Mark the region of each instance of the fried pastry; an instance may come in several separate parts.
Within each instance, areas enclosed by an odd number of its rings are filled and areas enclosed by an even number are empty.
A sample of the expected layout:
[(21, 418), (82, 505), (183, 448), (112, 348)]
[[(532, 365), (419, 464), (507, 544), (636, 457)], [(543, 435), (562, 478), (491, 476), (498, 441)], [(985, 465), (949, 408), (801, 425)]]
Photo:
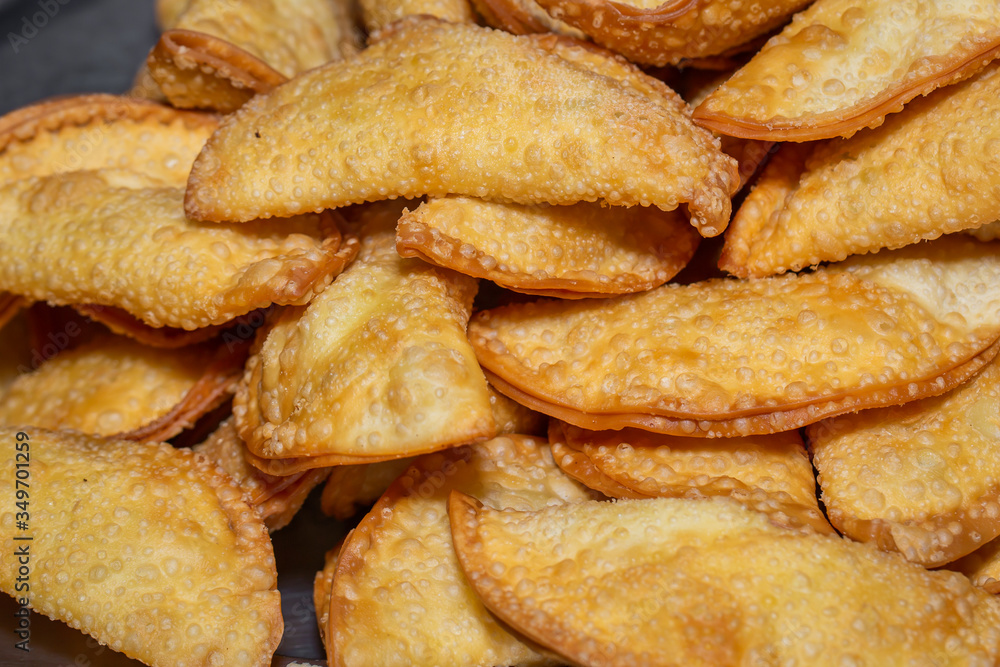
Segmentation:
[(206, 440), (191, 449), (205, 456), (223, 470), (243, 492), (251, 505), (257, 509), (271, 533), (286, 526), (300, 509), (312, 489), (324, 482), (331, 469), (315, 469), (287, 477), (279, 477), (267, 475), (248, 463), (245, 457), (246, 448), (237, 431), (234, 421), (230, 416)]
[(514, 291), (566, 298), (579, 298), (644, 291), (662, 284), (678, 273), (694, 255), (700, 237), (679, 210), (665, 212), (653, 207), (604, 207), (590, 203), (561, 206), (504, 204), (467, 197), (449, 197), (431, 200), (402, 215), (397, 228), (396, 248), (402, 257), (417, 257), (471, 276), (487, 279)]
[[(745, 186), (757, 173), (761, 166), (777, 149), (775, 142), (740, 138), (716, 133), (720, 141), (720, 146), (723, 152), (737, 160), (739, 165), (740, 187)], [(725, 68), (721, 71), (686, 71), (681, 83), (680, 92), (690, 106), (697, 106), (732, 74), (738, 66), (731, 68), (719, 63)]]
[(544, 442), (521, 436), (502, 436), (484, 443), (422, 456), (391, 487), (345, 541), (334, 577), (327, 630), (328, 665), (334, 666), (364, 664), (388, 666), (399, 665), (464, 665), (475, 667), (554, 664), (508, 633), (481, 604), (462, 576), (452, 547), (447, 508), (448, 493), (454, 488), (476, 494), (492, 506), (531, 509), (588, 499), (588, 492), (558, 471)]
[(115, 333), (133, 338), (143, 344), (153, 347), (173, 349), (201, 343), (216, 337), (227, 327), (229, 323), (190, 330), (173, 327), (152, 327), (136, 317), (119, 308), (90, 304), (80, 304), (72, 306), (78, 313), (94, 321), (99, 322)]
[(712, 440), (655, 434), (632, 428), (615, 431), (589, 431), (567, 424), (561, 424), (566, 444), (586, 457), (597, 472), (639, 495), (614, 497), (677, 497), (730, 496), (749, 508), (768, 514), (774, 523), (792, 527), (809, 526), (818, 532), (833, 533), (832, 529), (819, 508), (816, 495), (816, 479), (801, 437), (796, 430), (769, 435)]
[(946, 237), (933, 243), (864, 256), (810, 273), (744, 281), (715, 279), (683, 286), (667, 285), (644, 293), (594, 301), (543, 300), (479, 312), (469, 325), (470, 340), (492, 386), (525, 405), (591, 431), (630, 427), (676, 435), (727, 437), (787, 431), (829, 416), (937, 395), (967, 380), (996, 354), (1000, 325), (1000, 257), (994, 247), (965, 238)]
[(981, 587), (988, 592), (995, 595), (1000, 593), (1000, 539), (995, 539), (980, 547), (975, 551), (949, 564), (947, 569), (961, 573), (968, 577), (974, 584)]
[(354, 516), (362, 509), (366, 509), (381, 497), (386, 490), (412, 463), (412, 457), (366, 464), (332, 466), (321, 496), (321, 508), (324, 513), (339, 520), (347, 520)]
[(395, 21), (408, 16), (426, 15), (457, 23), (475, 23), (475, 17), (468, 0), (359, 0), (363, 24), (369, 33), (374, 33)]
[(0, 233), (6, 242), (0, 246), (0, 289), (56, 304), (98, 304), (119, 307), (150, 325), (192, 329), (226, 323), (240, 315), (268, 305), (305, 303), (340, 271), (356, 250), (356, 242), (341, 243), (341, 235), (332, 214), (310, 214), (291, 219), (232, 225), (193, 222), (183, 216), (181, 189), (161, 186), (147, 176), (115, 169), (68, 173), (17, 181), (0, 187)]
[(731, 212), (730, 196), (739, 184), (736, 164), (717, 149), (710, 134), (694, 126), (682, 109), (657, 102), (620, 81), (602, 76), (539, 47), (535, 40), (469, 25), (412, 17), (396, 23), (357, 58), (316, 69), (244, 107), (225, 122), (195, 162), (188, 185), (186, 209), (193, 218), (217, 221), (288, 215), (376, 199), (459, 194), (507, 202), (564, 204), (598, 200), (614, 205), (653, 205), (667, 211), (686, 204), (692, 223), (706, 237), (722, 233)]
[(780, 26), (791, 15), (808, 4), (810, 0), (775, 0), (765, 3), (718, 0), (667, 0), (663, 2), (656, 0), (538, 0), (538, 4), (551, 16), (580, 30), (597, 43), (638, 63), (661, 66), (689, 59), (724, 53)]
[(546, 429), (547, 418), (542, 414), (529, 409), (514, 401), (488, 385), (489, 399), (497, 434), (543, 435)]
[(224, 113), (233, 112), (255, 94), (265, 92), (304, 71), (354, 54), (359, 48), (358, 39), (346, 0), (202, 0), (190, 0), (152, 50), (147, 60), (150, 73), (172, 104), (177, 107), (214, 109)]
[(1000, 126), (995, 119), (1000, 112), (1000, 62), (964, 82), (937, 91), (923, 99), (913, 101), (903, 112), (891, 116), (883, 126), (851, 137), (801, 145), (785, 144), (768, 164), (754, 188), (736, 214), (728, 232), (720, 267), (740, 277), (760, 277), (845, 258), (849, 255), (899, 247), (950, 233), (978, 227), (1000, 218), (1000, 161), (993, 146), (1000, 146)]
[(0, 424), (12, 426), (21, 424), (56, 430), (70, 429), (96, 435), (147, 441), (163, 441), (175, 436), (231, 396), (241, 373), (248, 346), (237, 349), (208, 344), (167, 351), (148, 347), (124, 337), (107, 334), (63, 352), (44, 362), (33, 372), (20, 375), (0, 399)]
[(633, 499), (650, 497), (618, 482), (600, 471), (591, 459), (578, 448), (569, 446), (565, 433), (566, 424), (555, 419), (551, 419), (549, 423), (548, 437), (553, 458), (556, 463), (565, 473), (585, 486), (609, 498), (628, 498)]
[[(339, 520), (346, 520), (355, 515), (360, 509), (369, 507), (382, 496), (391, 483), (409, 467), (412, 457), (366, 464), (340, 465), (332, 467), (321, 497), (321, 506), (324, 513)], [(488, 387), (490, 407), (494, 418), (497, 435), (506, 434), (536, 435), (544, 432), (546, 418), (539, 413), (530, 410), (501, 394), (491, 387)]]
[(968, 383), (942, 396), (877, 410), (868, 410), (823, 421), (808, 427), (807, 434), (829, 518), (842, 533), (856, 540), (876, 543), (880, 548), (900, 551), (907, 559), (929, 567), (938, 566), (968, 554), (1000, 534), (1000, 364), (994, 361)]
[(969, 234), (983, 241), (990, 241), (1000, 239), (1000, 220), (985, 224), (979, 228), (967, 230)]
[(620, 665), (853, 664), (990, 664), (1000, 658), (1000, 602), (955, 572), (930, 572), (899, 557), (843, 538), (784, 529), (728, 498), (627, 500), (556, 505), (533, 511), (493, 509), (455, 490), (448, 503), (454, 543), (460, 567), (486, 607), (517, 631), (576, 665)]
[(22, 108), (0, 118), (0, 184), (16, 180), (71, 171), (101, 169), (127, 169), (146, 174), (166, 185), (181, 186), (185, 184), (195, 157), (218, 126), (218, 118), (211, 114), (176, 110), (145, 100), (102, 94), (93, 94), (58, 98)]
[(343, 545), (343, 540), (326, 553), (324, 568), (316, 573), (314, 580), (314, 586), (313, 599), (319, 634), (325, 650), (326, 644), (326, 630), (328, 625), (330, 601), (333, 579)]
[(862, 128), (879, 126), (888, 114), (899, 112), (908, 101), (971, 75), (1000, 54), (1000, 6), (996, 2), (917, 0), (819, 0), (797, 15), (781, 33), (769, 41), (760, 52), (695, 110), (696, 122), (721, 133), (740, 137), (776, 141), (806, 141), (841, 136), (848, 137)]
[(366, 463), (415, 455), (490, 437), (495, 433), (486, 382), (464, 333), (476, 288), (474, 279), (412, 259), (401, 259), (395, 251), (394, 225), (402, 210), (402, 203), (385, 202), (367, 207), (358, 226), (363, 240), (357, 260), (308, 306), (286, 309), (272, 326), (263, 328), (234, 402), (234, 412), (241, 435), (255, 457), (284, 461), (282, 472), (265, 466), (261, 469), (272, 474), (338, 464)]
[(161, 31), (168, 30), (176, 25), (177, 20), (190, 4), (191, 0), (155, 0), (154, 8), (157, 25)]
[[(160, 443), (141, 443), (29, 428), (0, 428), (0, 458), (5, 469), (15, 471), (15, 462), (30, 460), (30, 530), (16, 529), (14, 501), (0, 513), (0, 536), (6, 556), (0, 560), (0, 590), (17, 598), (24, 598), (24, 588), (18, 588), (18, 550), (30, 553), (30, 604), (33, 610), (93, 636), (99, 642), (150, 665), (269, 665), (283, 628), (272, 547), (264, 523), (226, 476), (201, 456)], [(0, 494), (15, 498), (15, 476), (0, 477)]]
[(554, 33), (581, 39), (587, 39), (582, 31), (554, 18), (534, 0), (472, 0), (472, 3), (488, 25), (518, 35), (538, 33)]

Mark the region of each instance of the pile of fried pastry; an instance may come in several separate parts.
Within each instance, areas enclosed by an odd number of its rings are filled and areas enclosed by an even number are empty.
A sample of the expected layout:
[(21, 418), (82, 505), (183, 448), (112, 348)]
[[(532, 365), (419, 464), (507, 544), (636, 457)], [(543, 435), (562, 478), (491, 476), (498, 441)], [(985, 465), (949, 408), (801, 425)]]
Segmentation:
[[(314, 584), (316, 611), (329, 665), (995, 665), (1000, 659), (1000, 347), (1000, 126), (1000, 4), (978, 0), (706, 0), (684, 3), (631, 0), (158, 0), (161, 34), (128, 94), (58, 97), (0, 116), (0, 508), (0, 590), (149, 665), (269, 665), (284, 631), (271, 540), (321, 484), (323, 512), (356, 525), (339, 545), (315, 536), (328, 557)], [(30, 594), (19, 587), (15, 547), (31, 540)], [(13, 472), (30, 449), (27, 494)]]

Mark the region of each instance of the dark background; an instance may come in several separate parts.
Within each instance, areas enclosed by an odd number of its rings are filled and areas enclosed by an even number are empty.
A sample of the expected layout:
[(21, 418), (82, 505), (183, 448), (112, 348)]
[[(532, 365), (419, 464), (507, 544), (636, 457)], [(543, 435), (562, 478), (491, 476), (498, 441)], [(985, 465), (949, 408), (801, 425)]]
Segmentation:
[(135, 73), (159, 35), (153, 17), (153, 0), (0, 0), (0, 114), (29, 103), (58, 94), (93, 92), (121, 93), (129, 89)]
[[(0, 0), (0, 114), (54, 95), (93, 92), (123, 93), (131, 87), (134, 76), (159, 34), (154, 21), (153, 0)], [(324, 552), (335, 545), (346, 531), (344, 525), (324, 517), (318, 509), (319, 487), (293, 523), (273, 536), (286, 630), (278, 654), (305, 659), (322, 658), (323, 652), (318, 636), (312, 602), (312, 582), (315, 572), (323, 566)], [(16, 605), (11, 597), (0, 594), (0, 665), (36, 665), (40, 667), (114, 667), (139, 665), (66, 625), (32, 613), (31, 653), (13, 649)], [(275, 659), (275, 665), (285, 664), (285, 660)]]

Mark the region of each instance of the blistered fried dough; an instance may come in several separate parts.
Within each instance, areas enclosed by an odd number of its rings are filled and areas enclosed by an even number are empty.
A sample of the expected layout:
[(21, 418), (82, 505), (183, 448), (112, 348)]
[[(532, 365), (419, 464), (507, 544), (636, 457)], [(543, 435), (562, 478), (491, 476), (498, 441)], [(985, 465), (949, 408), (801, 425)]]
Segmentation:
[[(15, 590), (18, 574), (17, 547), (30, 544), (31, 561), (30, 602), (33, 609), (93, 636), (101, 643), (150, 665), (269, 665), (283, 629), (273, 552), (264, 524), (227, 477), (201, 456), (160, 443), (140, 443), (24, 428), (26, 437), (17, 435), (18, 428), (0, 429), (0, 459), (9, 471), (30, 452), (32, 494), (30, 543), (17, 540), (27, 534), (15, 528), (13, 505), (2, 510), (0, 529), (5, 557), (0, 560), (0, 589), (16, 598), (26, 595)], [(0, 479), (0, 489), (5, 497), (15, 497), (14, 475)]]
[(171, 30), (164, 33), (148, 55), (146, 63), (151, 77), (172, 106), (188, 109), (206, 109), (228, 114), (238, 109), (255, 95), (267, 92), (286, 81), (287, 77), (246, 51), (226, 41), (198, 31), (182, 30)]
[(467, 275), (487, 279), (515, 291), (567, 298), (578, 298), (643, 291), (664, 283), (682, 269), (694, 254), (700, 237), (679, 210), (665, 212), (653, 207), (603, 207), (589, 202), (566, 206), (502, 204), (469, 197), (450, 197), (432, 200), (401, 216), (397, 230), (397, 251), (403, 257), (417, 257)]
[(968, 233), (977, 238), (983, 241), (990, 241), (1000, 239), (1000, 220), (986, 224), (976, 229), (968, 230)]
[[(755, 175), (766, 158), (776, 150), (774, 142), (739, 138), (723, 134), (719, 136), (721, 150), (738, 161), (741, 188)], [(686, 101), (693, 106), (697, 106), (720, 85), (733, 74), (734, 68), (724, 68), (723, 71), (710, 71), (686, 70), (680, 91)]]
[(251, 505), (257, 508), (271, 533), (286, 526), (298, 511), (313, 488), (325, 481), (330, 469), (316, 469), (285, 477), (267, 475), (248, 463), (245, 457), (245, 444), (239, 436), (233, 418), (228, 418), (202, 443), (192, 448), (214, 462), (233, 479), (236, 484), (246, 495)]
[(395, 21), (408, 16), (423, 15), (433, 16), (448, 21), (458, 23), (472, 23), (476, 20), (468, 0), (360, 0), (360, 6), (363, 22), (368, 32), (372, 33), (385, 27)]
[(537, 33), (554, 33), (581, 39), (587, 39), (582, 31), (552, 17), (534, 0), (472, 0), (472, 3), (488, 25), (519, 35)]
[(262, 93), (304, 71), (353, 54), (358, 49), (358, 38), (342, 0), (299, 0), (278, 2), (274, 0), (192, 0), (170, 29), (164, 32), (146, 60), (151, 74), (173, 105), (188, 108), (209, 108), (228, 113), (238, 108), (255, 94)]
[(70, 171), (108, 168), (127, 169), (144, 173), (168, 185), (180, 186), (186, 182), (193, 160), (218, 125), (218, 118), (213, 115), (172, 109), (149, 101), (109, 95), (97, 94), (61, 98), (25, 107), (0, 118), (0, 183)]
[(33, 372), (19, 376), (0, 400), (0, 425), (28, 424), (48, 429), (71, 429), (93, 434), (139, 440), (165, 440), (179, 433), (231, 395), (241, 372), (247, 349), (227, 350), (225, 346), (198, 346), (169, 351), (147, 347), (129, 339), (112, 335), (106, 335), (78, 347), (63, 352), (43, 363)]
[(568, 445), (564, 429), (564, 423), (554, 419), (549, 422), (548, 436), (553, 459), (562, 471), (585, 486), (610, 498), (628, 498), (633, 499), (650, 497), (624, 485), (602, 473), (594, 464), (588, 456), (578, 449)]
[(1000, 53), (1000, 4), (975, 0), (940, 2), (933, 0), (878, 0), (819, 0), (799, 14), (746, 65), (695, 110), (696, 122), (726, 135), (778, 141), (804, 141), (851, 135), (862, 128), (879, 126), (888, 114), (898, 112), (912, 99), (973, 74)]
[(955, 572), (930, 572), (897, 556), (842, 538), (783, 529), (729, 499), (659, 499), (577, 503), (529, 511), (497, 511), (454, 491), (448, 506), (459, 565), (487, 608), (518, 631), (575, 664), (599, 666), (625, 665), (860, 664), (993, 664), (1000, 656), (1000, 602)]
[(325, 650), (326, 646), (326, 629), (328, 624), (331, 595), (333, 579), (344, 542), (343, 540), (326, 553), (324, 568), (316, 573), (314, 580), (313, 598), (319, 634)]
[(403, 458), (368, 464), (333, 466), (321, 496), (321, 508), (324, 513), (339, 520), (347, 520), (379, 499), (393, 481), (403, 473), (412, 462), (413, 458)]
[[(161, 186), (141, 174), (112, 170), (76, 172), (23, 180), (0, 186), (0, 231), (5, 241), (0, 247), (0, 289), (35, 299), (60, 304), (98, 304), (119, 307), (150, 325), (192, 329), (225, 323), (238, 316), (272, 303), (293, 304), (306, 302), (338, 273), (356, 250), (356, 243), (341, 244), (341, 235), (331, 213), (305, 215), (290, 219), (231, 225), (192, 222), (183, 215), (181, 189)], [(45, 242), (56, 237), (60, 243)]]
[(1000, 141), (1000, 126), (995, 119), (1000, 112), (1000, 65), (994, 64), (973, 78), (910, 103), (904, 111), (889, 118), (884, 126), (843, 139), (804, 145), (786, 145), (779, 150), (736, 215), (728, 233), (720, 267), (742, 277), (756, 277), (803, 268), (824, 261), (839, 261), (851, 254), (871, 252), (884, 247), (896, 248), (949, 233), (978, 227), (1000, 218), (1000, 163), (991, 147)]
[[(339, 465), (332, 468), (321, 498), (321, 506), (324, 513), (339, 520), (345, 520), (355, 515), (361, 508), (366, 508), (379, 499), (392, 482), (409, 467), (412, 457), (367, 464)], [(488, 386), (490, 407), (493, 415), (497, 434), (522, 434), (531, 435), (544, 433), (546, 417), (513, 401)]]
[(454, 489), (475, 494), (491, 506), (530, 509), (588, 499), (587, 491), (558, 471), (544, 442), (521, 436), (502, 436), (481, 444), (419, 457), (408, 471), (394, 483), (345, 542), (334, 578), (327, 635), (328, 664), (334, 667), (344, 665), (443, 665), (492, 666), (553, 664), (506, 631), (481, 604), (461, 574), (452, 545), (447, 510), (448, 493)]
[(845, 412), (894, 404), (942, 393), (967, 379), (995, 355), (1000, 326), (1000, 257), (993, 246), (953, 236), (928, 244), (861, 257), (811, 273), (745, 281), (711, 280), (684, 286), (667, 285), (641, 294), (587, 302), (549, 301), (512, 305), (478, 313), (469, 326), (470, 339), (491, 385), (529, 407), (593, 431), (628, 426), (678, 435), (723, 437), (781, 432)]
[(115, 333), (127, 336), (149, 346), (172, 349), (200, 343), (211, 339), (219, 335), (226, 325), (210, 326), (192, 330), (169, 327), (151, 327), (127, 312), (118, 308), (89, 304), (73, 305), (76, 311), (90, 319), (99, 322)]
[(766, 3), (730, 2), (723, 0), (634, 0), (627, 2), (612, 0), (587, 0), (583, 2), (566, 0), (538, 0), (538, 4), (553, 17), (579, 29), (599, 44), (625, 56), (634, 62), (659, 66), (676, 63), (686, 58), (695, 58), (723, 53), (779, 26), (791, 15), (807, 4), (809, 0), (778, 0)]
[(1000, 594), (1000, 539), (995, 539), (980, 547), (975, 551), (948, 565), (948, 569), (965, 575), (976, 585), (993, 594)]
[(512, 400), (488, 385), (488, 389), (490, 405), (496, 427), (497, 434), (510, 434), (539, 435), (545, 433), (547, 418), (542, 414), (531, 410)]
[(793, 527), (808, 526), (820, 532), (834, 532), (818, 507), (814, 473), (799, 432), (794, 430), (771, 435), (712, 440), (661, 435), (635, 429), (593, 432), (566, 424), (561, 427), (568, 446), (580, 451), (601, 474), (646, 497), (677, 497), (730, 496), (749, 508), (766, 513), (774, 523)]
[(995, 360), (970, 382), (942, 396), (879, 410), (870, 410), (826, 420), (808, 427), (808, 436), (830, 520), (843, 533), (857, 540), (875, 542), (880, 548), (900, 551), (907, 559), (929, 566), (941, 565), (969, 553), (1000, 534), (1000, 365)]
[(149, 70), (146, 60), (143, 60), (133, 79), (132, 87), (123, 95), (130, 98), (143, 99), (159, 103), (167, 104), (168, 102), (159, 86), (153, 78)]
[(477, 283), (469, 277), (413, 259), (401, 259), (396, 252), (394, 227), (403, 203), (385, 202), (369, 206), (361, 215), (359, 226), (363, 239), (358, 257), (336, 281), (305, 307), (287, 309), (271, 326), (263, 329), (234, 402), (237, 425), (251, 452), (259, 458), (294, 461), (283, 465), (289, 470), (340, 464), (362, 463), (411, 456), (495, 435), (486, 382), (465, 334)]
[(615, 205), (652, 205), (670, 211), (685, 203), (695, 226), (705, 235), (718, 235), (729, 221), (730, 194), (739, 183), (735, 163), (716, 149), (710, 134), (695, 127), (681, 110), (654, 101), (629, 86), (547, 52), (533, 39), (473, 26), (412, 17), (398, 22), (356, 58), (314, 70), (247, 105), (225, 122), (196, 161), (189, 183), (186, 206), (191, 217), (208, 220), (244, 220), (264, 216), (281, 216), (382, 198), (460, 194), (507, 202), (564, 204), (599, 200)]

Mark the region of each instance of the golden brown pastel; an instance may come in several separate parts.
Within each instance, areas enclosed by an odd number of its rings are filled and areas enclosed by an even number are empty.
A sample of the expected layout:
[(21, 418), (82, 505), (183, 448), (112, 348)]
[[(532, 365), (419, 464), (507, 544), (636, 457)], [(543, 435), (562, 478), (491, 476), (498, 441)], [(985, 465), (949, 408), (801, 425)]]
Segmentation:
[(468, 0), (360, 0), (359, 5), (364, 26), (369, 33), (374, 33), (395, 21), (408, 16), (423, 15), (433, 16), (448, 21), (458, 23), (473, 23), (476, 19)]
[(631, 428), (614, 431), (588, 431), (569, 424), (561, 424), (566, 444), (586, 457), (597, 472), (639, 495), (613, 497), (680, 497), (729, 496), (751, 509), (765, 513), (778, 525), (796, 527), (807, 526), (821, 533), (834, 533), (818, 505), (814, 472), (799, 432), (794, 430), (768, 435), (720, 439), (690, 438), (657, 434)]
[(995, 595), (1000, 593), (1000, 539), (995, 539), (980, 547), (975, 551), (959, 559), (948, 564), (947, 569), (961, 573), (968, 577), (974, 584), (981, 587), (988, 592)]
[(983, 241), (991, 241), (1000, 239), (1000, 220), (998, 220), (984, 225), (975, 229), (967, 230), (967, 233)]
[(602, 473), (588, 456), (578, 449), (568, 446), (564, 435), (556, 420), (551, 420), (549, 434), (551, 452), (555, 461), (562, 471), (585, 486), (600, 494), (609, 498), (624, 498), (633, 499), (650, 497), (624, 485)]
[(695, 117), (701, 125), (731, 136), (777, 141), (804, 141), (852, 135), (861, 128), (879, 126), (888, 114), (899, 112), (908, 101), (971, 75), (1000, 53), (1000, 3), (978, 0), (817, 0), (764, 46), (758, 54), (695, 110)]
[(305, 303), (341, 269), (357, 247), (349, 243), (341, 247), (341, 235), (332, 216), (309, 214), (290, 219), (236, 225), (193, 222), (183, 215), (181, 189), (162, 186), (148, 176), (120, 170), (75, 172), (22, 180), (0, 187), (0, 234), (5, 241), (0, 247), (0, 289), (56, 304), (102, 304), (121, 308), (150, 325), (193, 329), (225, 323), (240, 315), (272, 303), (287, 304)]
[(552, 17), (580, 30), (597, 43), (638, 63), (661, 66), (689, 59), (724, 53), (776, 28), (795, 12), (808, 4), (809, 0), (773, 0), (767, 3), (720, 0), (538, 0), (538, 5)]
[(729, 221), (731, 194), (739, 184), (735, 162), (718, 150), (710, 134), (694, 126), (682, 109), (650, 99), (631, 86), (572, 63), (536, 45), (536, 40), (474, 26), (413, 17), (400, 21), (356, 58), (317, 69), (250, 103), (225, 121), (196, 161), (188, 185), (186, 209), (193, 218), (218, 221), (283, 216), (383, 198), (462, 194), (506, 202), (563, 204), (598, 200), (614, 205), (652, 205), (667, 211), (686, 204), (694, 225), (706, 236), (719, 234)]
[[(372, 463), (341, 465), (332, 467), (321, 497), (321, 506), (324, 513), (340, 520), (346, 520), (355, 515), (361, 508), (366, 508), (379, 499), (392, 482), (408, 468), (413, 459), (408, 457)], [(489, 400), (497, 435), (508, 434), (534, 435), (544, 433), (546, 420), (545, 416), (524, 407), (488, 386)]]
[(155, 0), (154, 7), (157, 25), (161, 31), (168, 30), (174, 26), (178, 18), (190, 4), (191, 0)]
[(15, 539), (30, 534), (30, 597), (33, 610), (93, 636), (98, 642), (152, 666), (187, 665), (267, 666), (281, 637), (283, 627), (272, 547), (264, 523), (226, 476), (201, 456), (160, 443), (139, 443), (30, 428), (0, 428), (0, 456), (4, 469), (14, 472), (16, 463), (30, 458), (29, 530), (19, 530), (15, 523), (15, 475), (0, 477), (0, 493), (12, 501), (0, 511), (0, 537), (5, 555), (0, 561), (0, 590), (17, 598), (18, 561), (13, 554), (26, 543)]
[(141, 99), (102, 94), (93, 94), (58, 98), (21, 108), (0, 118), (0, 183), (27, 178), (71, 171), (97, 169), (128, 169), (146, 174), (166, 185), (181, 186), (185, 184), (195, 157), (218, 126), (218, 118), (211, 114), (176, 110)]
[(667, 285), (641, 294), (578, 302), (544, 300), (478, 312), (468, 327), (471, 341), (492, 385), (502, 392), (535, 409), (593, 431), (628, 426), (677, 435), (727, 437), (785, 431), (837, 414), (940, 394), (967, 379), (995, 355), (1000, 328), (1000, 257), (994, 247), (961, 237), (947, 237), (932, 243), (860, 257), (810, 273), (744, 281), (715, 279), (683, 286)]
[(497, 434), (507, 434), (540, 435), (545, 433), (547, 418), (543, 414), (533, 411), (509, 398), (488, 385), (489, 400), (496, 427)]
[(554, 33), (581, 39), (587, 39), (582, 31), (552, 17), (539, 4), (536, 0), (471, 0), (473, 4), (487, 25), (519, 35), (538, 33)]
[(204, 442), (194, 446), (193, 450), (205, 456), (225, 472), (242, 491), (250, 504), (258, 510), (269, 531), (273, 532), (286, 526), (300, 509), (312, 489), (325, 481), (331, 470), (323, 468), (316, 469), (285, 477), (278, 477), (265, 474), (246, 461), (246, 447), (236, 428), (234, 420), (231, 416), (223, 421)]
[(335, 571), (339, 561), (340, 552), (343, 546), (343, 540), (326, 553), (324, 568), (317, 573), (314, 579), (313, 600), (319, 634), (325, 650), (326, 646), (326, 631), (328, 623), (331, 593)]
[(759, 277), (843, 259), (849, 255), (899, 247), (950, 233), (979, 227), (1000, 218), (1000, 125), (995, 121), (1000, 111), (1000, 64), (994, 64), (970, 79), (914, 101), (879, 128), (858, 133), (852, 137), (800, 145), (785, 144), (765, 168), (756, 185), (737, 212), (728, 231), (720, 267), (740, 277)]
[(995, 360), (971, 381), (945, 395), (884, 409), (870, 410), (826, 420), (808, 427), (807, 434), (830, 521), (844, 534), (856, 540), (875, 542), (880, 548), (899, 551), (908, 559), (929, 567), (941, 565), (969, 553), (1000, 535), (1000, 365)]
[[(114, 333), (129, 337), (147, 346), (172, 349), (200, 343), (218, 336), (231, 325), (237, 328), (241, 325), (234, 323), (246, 318), (254, 319), (254, 315), (263, 318), (259, 311), (255, 311), (232, 322), (190, 330), (173, 327), (152, 327), (128, 312), (119, 308), (92, 304), (73, 304), (73, 310), (89, 319), (102, 324)], [(226, 339), (232, 342), (239, 337), (230, 335)], [(249, 333), (252, 338), (252, 330), (246, 330), (242, 333)]]
[(469, 197), (450, 197), (431, 200), (402, 215), (397, 228), (396, 250), (404, 257), (417, 257), (477, 278), (487, 279), (514, 291), (567, 298), (578, 298), (643, 291), (664, 283), (682, 269), (693, 256), (700, 237), (679, 210), (664, 212), (652, 207), (603, 207), (588, 202), (565, 206), (502, 204)]
[(391, 487), (345, 541), (334, 577), (327, 634), (328, 664), (335, 667), (350, 665), (461, 665), (472, 667), (554, 664), (508, 633), (483, 606), (463, 578), (452, 547), (447, 508), (448, 494), (453, 488), (476, 494), (492, 506), (537, 509), (548, 505), (582, 501), (589, 497), (587, 491), (558, 471), (544, 442), (522, 436), (501, 436), (485, 443), (422, 456)]
[(127, 338), (109, 334), (63, 352), (44, 362), (33, 372), (20, 375), (0, 398), (0, 424), (11, 426), (22, 424), (51, 429), (69, 429), (97, 435), (139, 440), (167, 440), (193, 425), (198, 419), (232, 395), (246, 356), (246, 345), (240, 350), (210, 344), (171, 350), (151, 348)]
[(265, 92), (304, 71), (354, 54), (358, 48), (358, 38), (345, 0), (191, 0), (153, 48), (147, 61), (150, 73), (171, 103), (178, 107), (214, 109), (226, 113), (234, 111), (255, 94)]
[(574, 664), (600, 666), (650, 665), (709, 666), (750, 664), (871, 665), (921, 663), (944, 665), (991, 664), (1000, 658), (1000, 602), (955, 572), (930, 572), (899, 557), (839, 537), (783, 529), (728, 498), (597, 501), (552, 506), (533, 511), (497, 510), (469, 496), (453, 490), (448, 508), (460, 567), (485, 605), (508, 625)]
[(347, 520), (354, 516), (362, 509), (367, 509), (382, 496), (386, 490), (412, 463), (413, 457), (408, 457), (367, 464), (339, 465), (332, 467), (321, 496), (321, 506), (324, 513), (339, 520)]
[(495, 432), (487, 385), (465, 333), (476, 286), (474, 279), (415, 260), (397, 256), (393, 227), (402, 210), (402, 203), (386, 202), (367, 207), (360, 224), (362, 240), (359, 256), (334, 283), (304, 307), (287, 309), (272, 326), (263, 329), (234, 402), (237, 425), (252, 454), (274, 460), (304, 459), (314, 467), (400, 458), (493, 436)]

